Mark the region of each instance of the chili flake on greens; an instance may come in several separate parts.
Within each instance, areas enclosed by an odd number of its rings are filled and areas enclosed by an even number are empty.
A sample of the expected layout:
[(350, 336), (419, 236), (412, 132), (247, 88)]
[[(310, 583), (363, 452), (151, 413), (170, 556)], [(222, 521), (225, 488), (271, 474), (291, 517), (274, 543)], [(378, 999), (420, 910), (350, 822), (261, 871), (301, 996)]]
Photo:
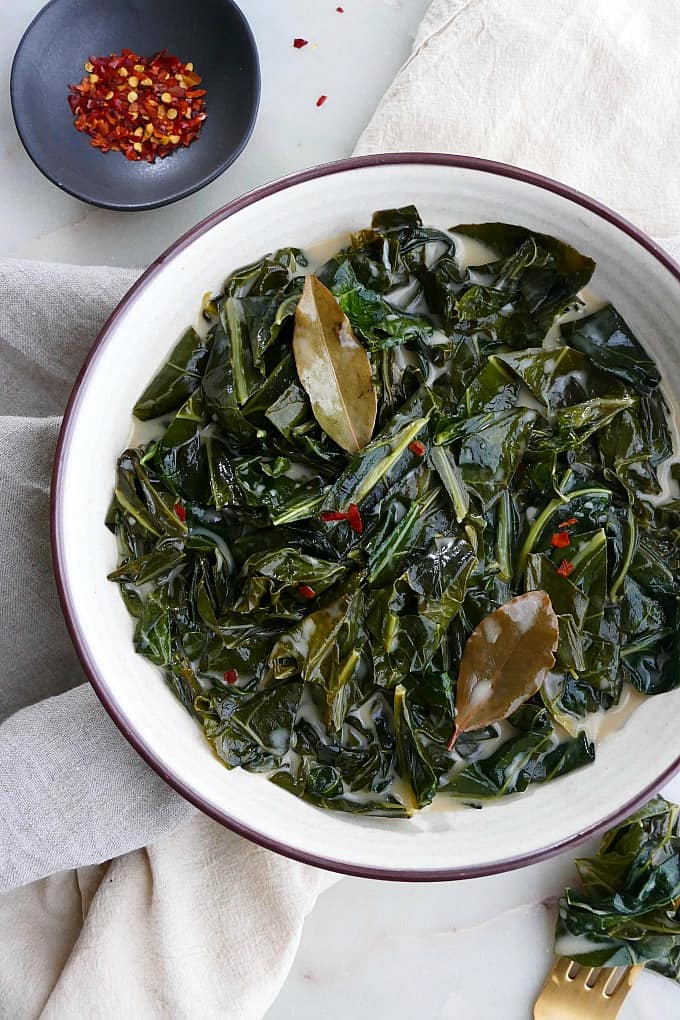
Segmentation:
[(91, 57), (84, 67), (87, 73), (78, 85), (70, 85), (68, 100), (77, 130), (90, 135), (91, 145), (103, 152), (121, 151), (129, 161), (155, 162), (156, 156), (163, 158), (181, 146), (188, 146), (197, 138), (206, 115), (204, 102), (205, 90), (197, 87), (202, 83), (191, 62), (185, 63), (165, 49), (146, 59), (126, 48), (120, 53), (102, 57)]
[(353, 532), (358, 533), (362, 533), (363, 529), (363, 523), (360, 512), (357, 505), (352, 503), (346, 512), (342, 511), (326, 511), (321, 513), (320, 518), (324, 523), (342, 521), (346, 521)]
[(564, 548), (570, 546), (570, 538), (567, 530), (561, 530), (551, 535), (550, 544), (553, 548)]

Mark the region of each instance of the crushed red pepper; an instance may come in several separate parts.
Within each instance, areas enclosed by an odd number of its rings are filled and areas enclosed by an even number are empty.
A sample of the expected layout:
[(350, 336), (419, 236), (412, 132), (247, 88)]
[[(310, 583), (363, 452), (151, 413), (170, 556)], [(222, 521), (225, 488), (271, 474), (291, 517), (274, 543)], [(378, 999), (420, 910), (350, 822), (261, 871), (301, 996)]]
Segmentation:
[(571, 544), (569, 533), (565, 530), (563, 531), (557, 532), (552, 535), (550, 541), (551, 546), (558, 549), (567, 547)]
[(293, 38), (293, 48), (300, 49), (308, 45), (308, 40), (300, 37)]
[(315, 598), (316, 594), (313, 588), (306, 584), (302, 584), (298, 586), (298, 591), (301, 596), (307, 599), (311, 599)]
[(173, 506), (173, 510), (178, 519), (183, 523), (186, 521), (186, 511), (184, 507), (180, 504), (176, 504)]
[(363, 522), (357, 505), (353, 503), (349, 506), (347, 518), (350, 528), (356, 533), (361, 533), (363, 530)]
[(578, 517), (572, 517), (559, 524), (559, 529), (567, 529), (577, 523), (578, 523)]
[(415, 454), (420, 457), (424, 456), (426, 449), (425, 445), (419, 440), (415, 440), (409, 444), (408, 449)]
[(325, 511), (320, 514), (320, 518), (324, 522), (346, 521), (355, 533), (361, 533), (363, 530), (363, 523), (359, 509), (357, 505), (353, 503), (349, 506), (348, 511)]
[(560, 564), (557, 569), (557, 574), (565, 578), (569, 577), (569, 575), (573, 572), (574, 568), (573, 564), (569, 560), (564, 559)]
[(326, 101), (328, 97), (327, 95), (320, 95), (316, 101), (316, 105), (317, 107), (321, 107)]
[(224, 674), (223, 678), (225, 683), (229, 684), (233, 684), (237, 682), (239, 678), (238, 670), (234, 669), (228, 669)]
[(128, 49), (123, 49), (120, 54), (90, 58), (84, 66), (87, 73), (78, 85), (69, 85), (68, 101), (74, 118), (74, 126), (91, 137), (91, 145), (103, 152), (121, 151), (129, 161), (145, 160), (152, 164), (157, 157), (163, 158), (181, 146), (188, 146), (197, 138), (206, 115), (204, 99), (205, 89), (198, 88), (202, 80), (194, 70), (192, 63), (185, 63), (164, 49), (150, 58), (142, 57)]

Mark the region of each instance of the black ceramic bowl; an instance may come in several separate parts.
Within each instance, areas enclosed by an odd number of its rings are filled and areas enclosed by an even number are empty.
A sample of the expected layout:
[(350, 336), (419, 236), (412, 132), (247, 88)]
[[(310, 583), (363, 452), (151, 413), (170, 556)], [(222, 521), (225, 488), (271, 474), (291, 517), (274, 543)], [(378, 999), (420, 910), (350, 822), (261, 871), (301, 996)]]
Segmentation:
[[(14, 58), (10, 87), (13, 113), (20, 139), (37, 168), (57, 186), (87, 203), (120, 210), (136, 210), (161, 206), (193, 193), (220, 175), (242, 151), (253, 129), (259, 104), (260, 78), (256, 44), (244, 16), (232, 0), (92, 0), (52, 0), (38, 14), (22, 38)], [(197, 141), (153, 163), (127, 161), (121, 152), (101, 153), (90, 145), (89, 135), (76, 131), (67, 99), (69, 84), (78, 83), (85, 73), (83, 66), (90, 55), (101, 56), (119, 52), (126, 47), (146, 57), (164, 48), (186, 61), (192, 61), (206, 91), (206, 118)]]

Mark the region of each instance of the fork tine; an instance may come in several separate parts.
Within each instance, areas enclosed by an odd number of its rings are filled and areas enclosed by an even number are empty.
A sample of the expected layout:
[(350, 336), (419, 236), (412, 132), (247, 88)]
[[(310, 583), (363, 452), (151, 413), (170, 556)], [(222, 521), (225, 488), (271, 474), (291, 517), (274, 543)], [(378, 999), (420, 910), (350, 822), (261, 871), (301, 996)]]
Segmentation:
[(618, 985), (610, 995), (607, 995), (608, 1000), (614, 1004), (623, 1002), (633, 984), (634, 984), (643, 968), (641, 964), (624, 969), (622, 977)]
[(574, 963), (571, 959), (564, 957), (560, 957), (554, 965), (552, 973), (556, 977), (558, 981), (569, 980), (569, 973)]
[(625, 979), (628, 968), (620, 966), (606, 971), (607, 977), (603, 990), (603, 994), (610, 999), (618, 989)]
[(612, 975), (612, 971), (607, 968), (593, 967), (588, 972), (584, 981), (585, 986), (590, 989), (600, 991), (605, 995), (605, 986), (611, 981)]
[(582, 984), (589, 989), (594, 989), (598, 979), (601, 974), (601, 969), (597, 967), (590, 967), (584, 972)]
[[(633, 967), (601, 968), (580, 966), (564, 957), (556, 960), (535, 1003), (533, 1014), (534, 1020), (615, 1020), (627, 995), (642, 969), (641, 965)], [(573, 978), (569, 976), (573, 967), (575, 971)]]

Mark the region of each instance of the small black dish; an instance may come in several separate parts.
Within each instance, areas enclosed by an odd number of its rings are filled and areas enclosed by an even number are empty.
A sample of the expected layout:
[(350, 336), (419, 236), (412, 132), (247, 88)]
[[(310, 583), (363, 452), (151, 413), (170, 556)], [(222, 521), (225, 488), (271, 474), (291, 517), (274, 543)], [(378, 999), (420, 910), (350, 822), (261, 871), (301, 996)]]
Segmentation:
[[(51, 0), (38, 14), (22, 38), (13, 61), (10, 89), (14, 120), (23, 145), (38, 169), (61, 189), (90, 204), (118, 210), (137, 210), (159, 207), (189, 195), (218, 177), (238, 157), (251, 135), (257, 115), (260, 93), (259, 61), (254, 37), (241, 11), (232, 0), (127, 0)], [(197, 140), (152, 164), (127, 161), (121, 152), (101, 153), (90, 145), (89, 136), (76, 130), (67, 100), (69, 84), (77, 84), (86, 72), (82, 68), (90, 55), (100, 56), (119, 52), (126, 47), (146, 57), (164, 48), (184, 61), (192, 61), (206, 91), (205, 99), (207, 116)]]

